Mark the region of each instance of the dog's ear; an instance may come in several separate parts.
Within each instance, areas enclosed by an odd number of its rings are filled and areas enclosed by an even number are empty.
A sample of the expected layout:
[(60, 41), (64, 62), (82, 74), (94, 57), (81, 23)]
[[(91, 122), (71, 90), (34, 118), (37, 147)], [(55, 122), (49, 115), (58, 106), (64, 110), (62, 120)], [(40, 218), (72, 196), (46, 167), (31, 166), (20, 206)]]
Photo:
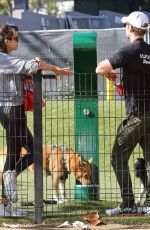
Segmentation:
[(93, 157), (91, 157), (88, 161), (89, 164), (91, 164), (93, 160)]
[(73, 148), (69, 148), (67, 145), (66, 149), (66, 153), (70, 153), (69, 154), (75, 153), (74, 149)]
[(80, 154), (77, 154), (77, 164), (80, 168), (82, 165), (82, 158)]
[(66, 148), (66, 152), (69, 151), (69, 148), (67, 144)]

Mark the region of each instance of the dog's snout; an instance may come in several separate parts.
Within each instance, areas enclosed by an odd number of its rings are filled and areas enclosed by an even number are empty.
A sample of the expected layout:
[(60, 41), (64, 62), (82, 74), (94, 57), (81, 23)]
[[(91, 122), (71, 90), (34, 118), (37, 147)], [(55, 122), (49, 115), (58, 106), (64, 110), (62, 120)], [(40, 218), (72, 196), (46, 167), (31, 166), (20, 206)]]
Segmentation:
[(81, 184), (86, 185), (90, 185), (91, 184), (91, 180), (89, 179), (85, 181), (85, 184), (84, 182)]
[(82, 182), (80, 182), (84, 185), (90, 185), (91, 183), (91, 179), (87, 176), (83, 178), (82, 177)]
[(86, 178), (84, 179), (88, 179), (88, 177), (86, 173), (84, 177)]

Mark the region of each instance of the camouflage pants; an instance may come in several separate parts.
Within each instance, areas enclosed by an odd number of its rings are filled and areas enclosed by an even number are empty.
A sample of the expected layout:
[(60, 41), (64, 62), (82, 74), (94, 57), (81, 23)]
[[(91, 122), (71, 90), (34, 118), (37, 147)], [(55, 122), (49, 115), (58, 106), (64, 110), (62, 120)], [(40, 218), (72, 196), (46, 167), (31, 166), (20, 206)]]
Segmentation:
[(121, 194), (123, 201), (124, 204), (125, 202), (125, 206), (132, 206), (134, 203), (134, 194), (133, 194), (131, 178), (129, 170), (128, 162), (131, 155), (133, 151), (137, 144), (139, 144), (143, 150), (143, 154), (146, 162), (146, 167), (148, 174), (148, 187), (150, 187), (150, 111), (145, 113), (130, 115), (128, 119), (126, 119), (122, 122), (118, 128), (111, 156), (111, 162), (119, 185), (121, 190)]

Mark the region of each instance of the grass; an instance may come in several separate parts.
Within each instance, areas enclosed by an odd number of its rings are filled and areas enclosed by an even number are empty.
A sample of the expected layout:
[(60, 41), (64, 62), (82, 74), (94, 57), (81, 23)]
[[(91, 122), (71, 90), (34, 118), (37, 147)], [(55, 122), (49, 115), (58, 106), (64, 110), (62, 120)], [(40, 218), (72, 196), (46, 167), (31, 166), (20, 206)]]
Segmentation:
[[(100, 101), (98, 106), (99, 116), (98, 120), (99, 124), (99, 170), (100, 192), (99, 201), (71, 201), (61, 205), (44, 205), (44, 217), (47, 224), (51, 221), (48, 217), (53, 217), (53, 222), (59, 222), (67, 217), (75, 219), (82, 219), (83, 213), (99, 211), (104, 221), (109, 222), (125, 223), (137, 221), (137, 218), (126, 217), (120, 218), (109, 218), (105, 216), (105, 209), (116, 205), (120, 200), (120, 192), (114, 173), (110, 164), (110, 155), (118, 125), (125, 116), (124, 101)], [(73, 147), (75, 146), (75, 139), (74, 128), (75, 124), (74, 105), (74, 100), (53, 100), (51, 101), (46, 101), (46, 106), (43, 110), (43, 144), (52, 144), (59, 143)], [(23, 201), (34, 201), (34, 175), (26, 169), (18, 178), (18, 184), (19, 198), (18, 205)], [(134, 176), (133, 165), (136, 159), (142, 152), (139, 146), (137, 146), (129, 162), (135, 195), (136, 197), (140, 187), (139, 182)], [(44, 199), (48, 200), (52, 199), (52, 182), (50, 176), (44, 176)], [(68, 178), (66, 188), (67, 197), (74, 200), (74, 195), (75, 181), (72, 175)], [(34, 215), (34, 211), (33, 207), (23, 207), (29, 211), (29, 219), (19, 220), (25, 223), (33, 223)], [(28, 126), (33, 133), (33, 113), (29, 112), (27, 114)], [(5, 145), (5, 133), (1, 126), (0, 128), (0, 149)], [(138, 217), (139, 222), (149, 222), (148, 218)]]

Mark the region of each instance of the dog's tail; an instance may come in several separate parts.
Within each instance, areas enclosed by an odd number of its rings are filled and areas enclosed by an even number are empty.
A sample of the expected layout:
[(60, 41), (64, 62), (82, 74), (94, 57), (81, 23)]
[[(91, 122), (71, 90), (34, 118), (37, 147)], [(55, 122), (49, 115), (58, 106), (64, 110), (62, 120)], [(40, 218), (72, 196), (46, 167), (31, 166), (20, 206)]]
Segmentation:
[(145, 160), (142, 158), (137, 158), (137, 161), (134, 166), (136, 178), (137, 176), (141, 181), (145, 189), (147, 187), (148, 179), (147, 172), (145, 164)]

